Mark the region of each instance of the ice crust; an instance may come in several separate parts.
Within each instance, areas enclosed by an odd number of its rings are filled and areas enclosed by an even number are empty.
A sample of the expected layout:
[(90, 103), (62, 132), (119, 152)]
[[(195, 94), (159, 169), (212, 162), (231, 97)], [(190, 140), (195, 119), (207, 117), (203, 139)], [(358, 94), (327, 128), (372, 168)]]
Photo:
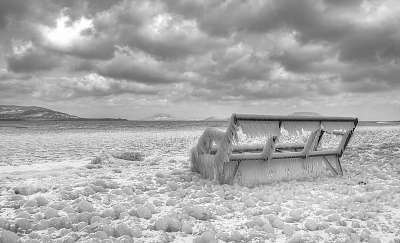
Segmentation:
[(107, 163), (99, 163), (101, 167), (89, 168), (85, 167), (96, 155), (73, 166), (56, 166), (34, 171), (20, 169), (0, 170), (0, 242), (128, 242), (392, 242), (400, 242), (400, 129), (395, 127), (389, 129), (358, 129), (343, 158), (344, 177), (324, 177), (294, 181), (287, 181), (250, 188), (237, 185), (223, 185), (201, 178), (199, 174), (190, 172), (188, 157), (189, 149), (202, 131), (181, 131), (160, 133), (148, 139), (149, 133), (136, 133), (131, 137), (142, 143), (143, 161), (130, 161), (114, 158), (111, 152), (99, 151), (99, 155), (106, 155)]

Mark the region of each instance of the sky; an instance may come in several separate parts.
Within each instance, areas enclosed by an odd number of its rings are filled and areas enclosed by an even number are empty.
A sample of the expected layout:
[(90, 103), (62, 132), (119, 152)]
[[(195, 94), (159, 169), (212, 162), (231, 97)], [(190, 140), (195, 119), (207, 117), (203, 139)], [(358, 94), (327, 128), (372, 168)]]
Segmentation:
[(158, 113), (167, 113), (182, 119), (200, 119), (212, 116), (222, 118), (227, 117), (232, 113), (248, 113), (285, 115), (295, 112), (316, 112), (324, 115), (355, 116), (363, 120), (400, 120), (400, 2), (396, 0), (231, 0), (222, 1), (206, 0), (142, 1), (128, 0), (0, 0), (0, 104), (36, 105), (84, 117), (107, 117), (139, 119)]

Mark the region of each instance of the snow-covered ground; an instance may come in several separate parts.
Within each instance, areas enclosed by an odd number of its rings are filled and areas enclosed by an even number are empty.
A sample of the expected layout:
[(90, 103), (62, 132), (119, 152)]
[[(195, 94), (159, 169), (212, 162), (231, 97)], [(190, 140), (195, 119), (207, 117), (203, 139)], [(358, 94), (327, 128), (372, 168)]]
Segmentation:
[[(343, 157), (344, 177), (328, 177), (286, 182), (249, 188), (233, 185), (222, 185), (200, 178), (198, 174), (189, 172), (188, 150), (201, 133), (202, 129), (100, 132), (42, 133), (3, 134), (0, 144), (3, 165), (0, 170), (0, 242), (13, 242), (18, 239), (24, 242), (233, 242), (400, 242), (400, 127), (359, 127)], [(129, 161), (113, 158), (111, 154), (120, 151), (134, 151), (144, 154), (144, 161)], [(14, 159), (18, 161), (26, 160), (30, 157), (33, 161), (17, 165), (5, 162)], [(96, 154), (101, 156), (100, 164), (89, 164)], [(30, 148), (31, 155), (21, 154), (23, 147)], [(75, 154), (70, 160), (61, 160), (68, 154)], [(48, 156), (58, 162), (52, 164)], [(50, 157), (58, 150), (57, 156)], [(43, 162), (36, 164), (35, 159)]]

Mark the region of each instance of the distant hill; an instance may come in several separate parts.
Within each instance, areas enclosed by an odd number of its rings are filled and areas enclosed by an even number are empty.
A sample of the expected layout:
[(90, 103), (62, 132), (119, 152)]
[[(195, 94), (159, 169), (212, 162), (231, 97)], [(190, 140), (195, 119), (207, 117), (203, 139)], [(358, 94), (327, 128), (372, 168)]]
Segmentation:
[(164, 113), (158, 113), (151, 116), (147, 117), (141, 120), (150, 121), (171, 121), (180, 120), (174, 116), (170, 114)]
[(209, 117), (206, 118), (202, 120), (204, 121), (225, 121), (230, 119), (228, 118), (220, 118), (213, 116)]
[(5, 105), (0, 105), (0, 120), (127, 120), (123, 119), (117, 118), (119, 119), (109, 118), (83, 118), (65, 113), (41, 107), (33, 106), (27, 106)]
[(80, 117), (52, 110), (45, 108), (34, 106), (27, 106), (5, 105), (0, 105), (0, 120), (62, 120), (81, 119)]
[(321, 114), (314, 112), (295, 112), (289, 115), (296, 116), (321, 116)]

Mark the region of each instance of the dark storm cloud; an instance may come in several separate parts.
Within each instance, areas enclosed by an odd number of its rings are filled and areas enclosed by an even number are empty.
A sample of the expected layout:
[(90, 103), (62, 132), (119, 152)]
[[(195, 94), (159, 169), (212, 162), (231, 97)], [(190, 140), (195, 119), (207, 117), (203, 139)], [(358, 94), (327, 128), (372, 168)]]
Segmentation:
[[(400, 24), (400, 9), (397, 1), (347, 0), (319, 0), (215, 1), (209, 0), (199, 1), (177, 0), (172, 1), (142, 0), (99, 1), (93, 0), (34, 0), (35, 5), (19, 0), (0, 0), (0, 43), (4, 51), (3, 60), (9, 72), (38, 75), (42, 78), (57, 76), (61, 79), (52, 79), (54, 84), (45, 82), (43, 88), (35, 88), (37, 97), (57, 97), (57, 92), (66, 94), (60, 98), (70, 99), (85, 96), (105, 96), (126, 93), (161, 96), (179, 90), (181, 97), (208, 100), (258, 100), (325, 95), (336, 95), (342, 93), (363, 93), (380, 92), (399, 88)], [(11, 51), (17, 47), (14, 40), (31, 41), (34, 48), (18, 52)], [(100, 81), (72, 78), (95, 74)], [(82, 29), (76, 24), (83, 20), (87, 21), (87, 26)], [(62, 17), (68, 20), (61, 27), (57, 21)], [(2, 80), (13, 80), (12, 76), (3, 76)], [(21, 31), (17, 34), (16, 30), (25, 28), (31, 31)], [(40, 85), (37, 81), (31, 85)]]
[(276, 29), (285, 28), (297, 31), (300, 38), (306, 41), (318, 39), (336, 40), (353, 29), (350, 22), (344, 19), (337, 18), (334, 14), (326, 11), (321, 1), (309, 0), (300, 0), (296, 1), (288, 0), (282, 0), (280, 1), (240, 1), (218, 2), (206, 4), (187, 4), (185, 0), (179, 3), (168, 3), (171, 10), (183, 15), (189, 18), (194, 16), (188, 15), (186, 11), (189, 7), (194, 12), (197, 20), (202, 29), (214, 35), (229, 35), (235, 32), (256, 32), (261, 33)]
[(13, 19), (14, 18), (20, 18), (24, 15), (29, 11), (29, 7), (25, 0), (20, 0), (9, 1), (5, 0), (0, 0), (0, 29), (5, 28), (9, 21)]
[(349, 83), (355, 83), (359, 82), (361, 83), (367, 81), (370, 83), (374, 83), (377, 85), (382, 85), (382, 89), (388, 89), (395, 88), (400, 86), (400, 79), (399, 81), (400, 73), (400, 66), (396, 63), (392, 64), (388, 64), (384, 66), (378, 66), (372, 67), (368, 66), (360, 67), (355, 67), (351, 70), (347, 70), (343, 75), (344, 80)]
[(213, 76), (219, 80), (227, 82), (231, 80), (265, 80), (268, 76), (269, 71), (271, 70), (270, 63), (268, 56), (262, 53), (259, 53), (255, 50), (249, 46), (240, 45), (236, 45), (227, 49), (218, 51), (213, 53), (212, 60), (214, 64), (217, 63), (214, 67), (215, 68)]
[(383, 26), (364, 27), (357, 30), (351, 34), (344, 37), (342, 41), (339, 43), (340, 59), (347, 62), (354, 62), (358, 63), (360, 62), (379, 63), (387, 61), (399, 60), (400, 56), (400, 31), (397, 27), (399, 23), (398, 21), (395, 27), (394, 23)]
[(127, 43), (127, 45), (133, 48), (138, 48), (147, 52), (152, 55), (153, 55), (162, 59), (177, 59), (187, 57), (187, 56), (201, 54), (208, 51), (221, 46), (221, 42), (217, 40), (208, 39), (204, 37), (196, 38), (191, 38), (190, 35), (180, 34), (166, 34), (169, 35), (161, 39), (157, 39), (149, 37), (142, 33), (133, 33), (128, 30), (121, 32), (121, 41)]
[(14, 72), (19, 73), (29, 73), (39, 71), (43, 71), (50, 70), (54, 68), (59, 65), (59, 58), (41, 49), (30, 49), (20, 54), (15, 54), (8, 56), (7, 60), (7, 65), (8, 69)]
[(0, 32), (7, 28), (23, 28), (27, 25), (36, 24), (45, 24), (50, 25), (54, 24), (55, 19), (62, 7), (54, 1), (50, 0), (32, 0), (28, 1), (22, 0), (0, 0)]
[(58, 5), (62, 8), (66, 8), (69, 14), (72, 16), (76, 18), (80, 18), (82, 15), (87, 16), (92, 16), (99, 12), (105, 11), (122, 2), (122, 0), (111, 0), (113, 1), (107, 0), (53, 0), (54, 3)]
[(69, 70), (72, 72), (89, 72), (96, 69), (95, 63), (94, 63), (90, 60), (76, 60), (70, 65)]
[(151, 59), (146, 61), (145, 57), (139, 57), (122, 55), (118, 55), (113, 59), (106, 63), (97, 66), (96, 70), (100, 75), (117, 79), (129, 80), (141, 83), (152, 84), (158, 84), (178, 82), (181, 81), (179, 75), (179, 74), (173, 72), (162, 67), (159, 62)]
[(362, 4), (364, 0), (324, 0), (326, 4), (337, 7), (347, 7), (345, 8), (352, 7), (358, 7)]
[(227, 44), (227, 40), (223, 38), (209, 38), (209, 36), (198, 29), (196, 20), (186, 19), (175, 14), (166, 12), (165, 7), (162, 1), (139, 1), (135, 2), (129, 1), (124, 1), (123, 3), (110, 9), (107, 13), (103, 13), (96, 16), (94, 20), (94, 28), (98, 31), (117, 38), (116, 44), (125, 46), (126, 45), (134, 49), (140, 49), (160, 59), (177, 59), (200, 54), (222, 47)]
[(278, 62), (285, 67), (286, 70), (293, 72), (301, 72), (299, 73), (306, 72), (315, 71), (315, 64), (324, 61), (326, 58), (327, 52), (328, 50), (320, 48), (309, 49), (297, 47), (292, 49), (282, 50), (277, 53), (271, 54), (271, 59)]

